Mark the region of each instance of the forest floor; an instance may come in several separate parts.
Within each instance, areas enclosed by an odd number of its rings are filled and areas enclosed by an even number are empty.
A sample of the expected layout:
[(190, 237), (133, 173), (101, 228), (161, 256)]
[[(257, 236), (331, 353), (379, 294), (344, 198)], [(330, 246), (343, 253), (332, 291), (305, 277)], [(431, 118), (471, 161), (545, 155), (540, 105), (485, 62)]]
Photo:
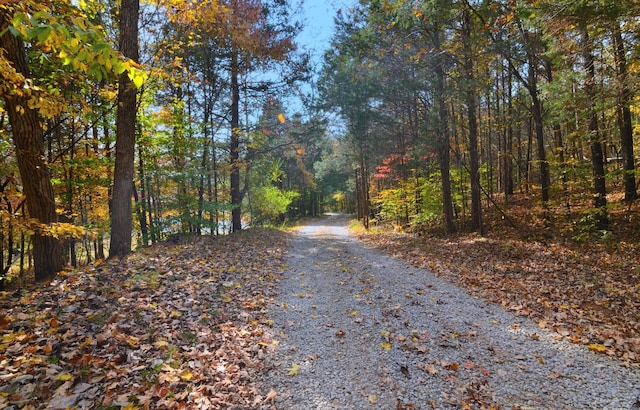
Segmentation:
[(360, 239), (416, 266), (432, 269), (437, 275), (460, 285), (473, 294), (500, 304), (506, 309), (536, 320), (540, 328), (554, 331), (559, 338), (586, 345), (592, 350), (633, 363), (640, 363), (640, 248), (639, 233), (640, 211), (636, 202), (630, 207), (621, 203), (620, 198), (610, 198), (611, 232), (589, 231), (588, 218), (572, 222), (566, 218), (566, 210), (561, 207), (549, 209), (547, 222), (542, 218), (543, 210), (532, 198), (522, 195), (513, 199), (509, 205), (499, 204), (503, 209), (486, 212), (483, 235), (464, 233), (452, 235), (422, 231), (419, 235), (374, 228), (367, 232), (359, 228), (358, 235)]
[(261, 396), (254, 383), (271, 341), (264, 338), (264, 331), (270, 324), (265, 308), (281, 273), (285, 268), (285, 257), (290, 235), (282, 231), (270, 229), (251, 229), (232, 236), (190, 238), (181, 236), (181, 241), (158, 244), (123, 259), (107, 260), (86, 268), (64, 272), (50, 283), (0, 293), (0, 407), (6, 410), (23, 409), (95, 409), (200, 408), (250, 409), (270, 398)]

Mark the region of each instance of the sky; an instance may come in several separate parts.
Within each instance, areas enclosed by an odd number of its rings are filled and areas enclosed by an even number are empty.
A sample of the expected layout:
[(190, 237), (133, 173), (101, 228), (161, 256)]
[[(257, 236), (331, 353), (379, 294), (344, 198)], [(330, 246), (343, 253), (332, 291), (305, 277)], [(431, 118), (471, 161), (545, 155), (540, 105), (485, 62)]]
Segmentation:
[(329, 47), (333, 33), (334, 27), (333, 20), (338, 10), (342, 9), (344, 11), (348, 10), (357, 0), (302, 0), (302, 14), (301, 19), (304, 26), (303, 30), (297, 38), (300, 46), (311, 53), (312, 57), (312, 64), (317, 65), (321, 64), (324, 51)]
[[(324, 52), (330, 45), (334, 30), (334, 18), (339, 10), (345, 12), (355, 4), (358, 0), (298, 0), (302, 2), (301, 13), (298, 18), (303, 24), (303, 30), (296, 38), (299, 48), (309, 53), (311, 57), (311, 62), (312, 70), (317, 73), (320, 69), (323, 61)], [(303, 104), (295, 98), (290, 103), (290, 109), (294, 112), (298, 112), (305, 111), (301, 108)], [(314, 92), (310, 84), (301, 84), (301, 92), (306, 95)]]

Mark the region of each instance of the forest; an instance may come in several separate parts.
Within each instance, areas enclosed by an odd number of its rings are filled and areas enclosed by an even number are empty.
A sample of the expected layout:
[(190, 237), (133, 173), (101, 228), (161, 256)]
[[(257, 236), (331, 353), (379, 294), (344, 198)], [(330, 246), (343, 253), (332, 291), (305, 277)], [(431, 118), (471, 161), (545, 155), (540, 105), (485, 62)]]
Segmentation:
[[(280, 341), (297, 326), (309, 332), (309, 343), (368, 349), (376, 356), (413, 353), (423, 367), (399, 366), (399, 380), (424, 378), (427, 387), (448, 386), (426, 408), (501, 408), (485, 387), (489, 381), (543, 380), (562, 390), (568, 380), (600, 384), (612, 368), (635, 374), (640, 359), (640, 261), (637, 154), (640, 111), (640, 0), (361, 0), (336, 12), (332, 37), (319, 62), (300, 41), (305, 3), (288, 0), (0, 0), (0, 408), (40, 409), (277, 408), (288, 389), (258, 383), (270, 369), (297, 383), (319, 355), (273, 365)], [(435, 276), (463, 288), (472, 298), (510, 312), (509, 321), (482, 326), (518, 347), (517, 335), (539, 344), (513, 358), (515, 364), (503, 372), (498, 339), (478, 346), (483, 353), (455, 361), (435, 354), (442, 347), (447, 355), (480, 338), (442, 323), (441, 331), (409, 333), (408, 317), (380, 294), (394, 295), (407, 307), (447, 310), (460, 301), (436, 293)], [(344, 239), (307, 240), (308, 259), (296, 254), (299, 270), (289, 270), (288, 250), (294, 249), (295, 227), (316, 219), (325, 212), (354, 215)], [(406, 292), (395, 286), (380, 289), (369, 256), (354, 264), (355, 243), (371, 246), (365, 255), (389, 254), (410, 264), (391, 272), (385, 259), (376, 269), (382, 279), (405, 277), (414, 282)], [(304, 263), (346, 296), (339, 302), (364, 304), (340, 310), (334, 293), (325, 303), (314, 297)], [(557, 371), (553, 357), (534, 350), (556, 344), (568, 353), (581, 348), (593, 366), (583, 368), (568, 358)], [(277, 312), (298, 313), (294, 302), (312, 303), (307, 321), (277, 323)], [(285, 303), (275, 302), (286, 277), (296, 290)], [(373, 407), (382, 395), (348, 391)], [(319, 311), (334, 313), (346, 320), (340, 329)], [(313, 258), (316, 247), (332, 248), (330, 259)], [(349, 339), (367, 325), (366, 344)], [(420, 317), (427, 322), (451, 322), (430, 314)], [(422, 408), (398, 402), (396, 409)], [(533, 392), (556, 400), (543, 388)], [(398, 332), (384, 324), (396, 319)], [(466, 301), (457, 312), (472, 309)], [(524, 364), (534, 365), (539, 379)]]
[(470, 1), (438, 0), (411, 1), (365, 0), (337, 13), (332, 41), (319, 67), (313, 66), (308, 52), (295, 42), (303, 24), (296, 17), (301, 6), (282, 0), (158, 1), (2, 1), (0, 5), (0, 156), (0, 284), (13, 286), (49, 279), (68, 266), (88, 265), (183, 236), (227, 235), (249, 227), (272, 225), (325, 212), (354, 213), (366, 228), (385, 226), (419, 235), (485, 231), (506, 226), (543, 241), (558, 233), (578, 243), (609, 243), (636, 232), (637, 174), (634, 150), (637, 141), (640, 2), (635, 1), (585, 0)]

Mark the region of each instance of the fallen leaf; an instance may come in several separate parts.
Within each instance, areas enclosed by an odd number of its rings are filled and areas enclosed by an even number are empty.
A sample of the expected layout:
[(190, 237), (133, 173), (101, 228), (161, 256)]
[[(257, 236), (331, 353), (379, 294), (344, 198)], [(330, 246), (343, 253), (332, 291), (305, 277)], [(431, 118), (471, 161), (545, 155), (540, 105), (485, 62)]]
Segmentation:
[(299, 370), (299, 366), (295, 363), (292, 362), (292, 363), (291, 367), (287, 369), (287, 374), (290, 376), (295, 376), (298, 374)]
[(276, 390), (272, 389), (271, 388), (263, 402), (269, 402), (273, 405), (275, 402), (275, 398), (276, 398), (278, 394)]
[(601, 353), (606, 352), (607, 349), (605, 345), (599, 344), (590, 344), (586, 346), (588, 347), (587, 348), (593, 351)]
[(68, 381), (72, 379), (74, 377), (69, 373), (65, 373), (58, 375), (56, 378), (57, 381)]
[(429, 364), (425, 364), (419, 367), (430, 375), (435, 375), (439, 373), (436, 367), (433, 363), (427, 363)]

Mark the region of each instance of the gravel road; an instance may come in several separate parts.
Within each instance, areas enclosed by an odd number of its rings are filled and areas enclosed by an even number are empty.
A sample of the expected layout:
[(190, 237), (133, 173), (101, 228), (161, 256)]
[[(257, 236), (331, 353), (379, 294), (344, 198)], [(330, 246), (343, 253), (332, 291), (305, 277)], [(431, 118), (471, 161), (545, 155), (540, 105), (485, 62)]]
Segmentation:
[(300, 229), (289, 251), (288, 266), (269, 311), (274, 323), (271, 337), (280, 343), (267, 360), (267, 369), (261, 382), (265, 395), (272, 389), (278, 395), (263, 408), (284, 410), (333, 409), (404, 409), (491, 408), (518, 409), (637, 409), (640, 391), (640, 369), (627, 366), (581, 346), (558, 340), (552, 334), (538, 328), (534, 322), (467, 294), (461, 289), (437, 278), (428, 270), (417, 269), (365, 246), (349, 236), (347, 218), (334, 216), (318, 220)]

